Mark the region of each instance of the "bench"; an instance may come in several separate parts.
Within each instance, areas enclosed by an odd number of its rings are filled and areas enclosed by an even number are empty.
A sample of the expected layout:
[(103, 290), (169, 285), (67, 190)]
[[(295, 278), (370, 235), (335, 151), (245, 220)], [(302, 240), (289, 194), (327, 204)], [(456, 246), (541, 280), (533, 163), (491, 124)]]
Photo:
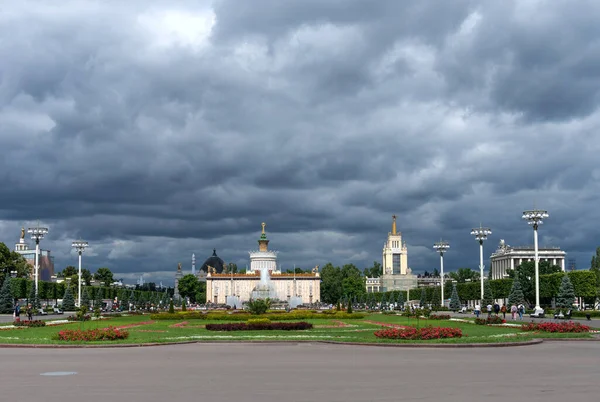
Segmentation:
[(567, 310), (566, 314), (563, 315), (561, 311), (557, 312), (555, 312), (554, 317), (554, 319), (571, 319), (572, 314), (572, 310), (570, 309), (568, 310)]

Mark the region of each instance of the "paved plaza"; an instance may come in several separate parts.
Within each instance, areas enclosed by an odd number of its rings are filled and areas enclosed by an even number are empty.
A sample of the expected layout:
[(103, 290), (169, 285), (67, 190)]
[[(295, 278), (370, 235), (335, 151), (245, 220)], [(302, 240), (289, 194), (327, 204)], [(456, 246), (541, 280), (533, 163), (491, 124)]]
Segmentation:
[[(500, 401), (589, 402), (598, 398), (600, 341), (548, 342), (539, 345), (503, 348), (465, 348), (457, 349), (365, 347), (313, 343), (281, 344), (196, 344), (135, 348), (83, 349), (0, 349), (0, 379), (2, 400), (25, 402), (43, 400), (47, 402), (114, 401), (142, 402), (155, 401), (259, 402), (308, 401), (346, 402), (385, 401)], [(41, 373), (58, 372), (77, 372), (70, 376), (46, 376)]]

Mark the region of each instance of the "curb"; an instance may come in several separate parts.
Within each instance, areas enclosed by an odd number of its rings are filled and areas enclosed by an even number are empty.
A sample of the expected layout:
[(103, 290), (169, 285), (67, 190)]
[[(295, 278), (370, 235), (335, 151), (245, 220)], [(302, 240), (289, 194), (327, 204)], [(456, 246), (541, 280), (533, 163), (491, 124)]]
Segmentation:
[[(349, 342), (342, 342), (319, 340), (309, 340), (253, 341), (244, 341), (234, 342), (227, 340), (220, 341), (218, 340), (201, 340), (191, 341), (138, 344), (122, 344), (74, 345), (44, 344), (0, 344), (0, 348), (46, 349), (90, 349), (113, 348), (135, 348), (146, 347), (167, 346), (191, 344), (258, 344), (262, 345), (277, 344), (290, 344), (294, 345), (303, 343), (351, 346), (386, 347), (417, 348), (486, 348), (513, 347), (535, 345), (543, 343), (546, 340), (540, 339), (533, 339), (529, 341), (497, 343), (448, 344), (392, 343), (371, 343)], [(579, 339), (582, 340), (599, 340), (597, 339)], [(563, 341), (568, 341), (573, 339), (563, 339)]]

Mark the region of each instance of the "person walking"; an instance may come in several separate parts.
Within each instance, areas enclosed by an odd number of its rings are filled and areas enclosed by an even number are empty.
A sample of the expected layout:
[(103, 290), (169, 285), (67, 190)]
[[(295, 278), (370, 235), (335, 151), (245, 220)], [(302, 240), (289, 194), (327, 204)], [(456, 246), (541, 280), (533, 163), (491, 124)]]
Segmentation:
[(474, 310), (474, 312), (477, 318), (479, 318), (481, 312), (481, 308), (479, 304), (476, 304)]
[(507, 318), (506, 317), (506, 315), (507, 309), (505, 305), (502, 306), (500, 311), (501, 311), (503, 315), (503, 319)]
[(489, 303), (486, 307), (488, 315), (488, 318), (490, 318), (492, 314), (492, 312), (493, 306), (490, 304)]
[(513, 304), (511, 307), (510, 312), (511, 310), (512, 319), (513, 321), (516, 320), (517, 308), (517, 306)]
[(27, 316), (29, 321), (32, 321), (33, 315), (32, 305), (28, 305), (26, 311)]
[(521, 304), (518, 306), (518, 310), (519, 320), (522, 320), (525, 309), (523, 304)]
[(15, 317), (15, 321), (19, 322), (20, 320), (20, 306), (17, 300), (14, 311)]
[(495, 314), (497, 317), (500, 312), (500, 307), (498, 303), (496, 302), (495, 301), (493, 308)]

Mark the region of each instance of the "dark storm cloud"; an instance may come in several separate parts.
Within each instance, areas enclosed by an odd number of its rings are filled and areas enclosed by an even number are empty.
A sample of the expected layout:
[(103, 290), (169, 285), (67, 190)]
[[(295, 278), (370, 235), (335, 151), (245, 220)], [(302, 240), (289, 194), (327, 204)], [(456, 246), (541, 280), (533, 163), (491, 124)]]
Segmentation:
[(485, 251), (490, 253), (502, 237), (510, 244), (531, 244), (531, 231), (520, 218), (522, 210), (536, 205), (549, 209), (552, 216), (540, 232), (541, 242), (560, 245), (585, 268), (595, 247), (598, 193), (600, 180), (598, 127), (599, 7), (595, 2), (523, 2), (273, 1), (222, 1), (211, 3), (183, 2), (67, 2), (60, 10), (29, 2), (4, 4), (0, 22), (0, 130), (0, 203), (0, 240), (12, 245), (20, 227), (40, 219), (52, 229), (44, 244), (55, 252), (58, 269), (75, 261), (69, 242), (80, 235), (92, 244), (85, 261), (93, 268), (106, 264), (129, 280), (146, 271), (149, 279), (170, 281), (178, 260), (187, 268), (193, 251), (199, 263), (216, 248), (224, 260), (247, 265), (247, 251), (255, 248), (263, 220), (284, 267), (351, 262), (363, 267), (379, 259), (393, 212), (409, 246), (409, 263), (414, 271), (432, 270), (439, 263), (430, 245), (441, 237), (452, 242), (447, 267), (476, 266), (478, 249), (468, 232), (481, 222), (494, 230)]

